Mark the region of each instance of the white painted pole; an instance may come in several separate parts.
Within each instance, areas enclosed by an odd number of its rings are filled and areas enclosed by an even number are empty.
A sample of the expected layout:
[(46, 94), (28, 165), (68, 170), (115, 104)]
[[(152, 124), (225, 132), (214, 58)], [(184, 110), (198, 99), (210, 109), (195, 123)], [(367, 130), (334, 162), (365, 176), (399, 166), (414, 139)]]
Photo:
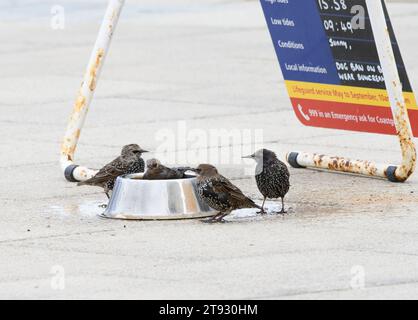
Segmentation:
[(108, 52), (113, 34), (118, 22), (120, 14), (124, 4), (125, 0), (110, 0), (108, 6), (104, 19), (102, 24), (92, 53), (88, 65), (81, 87), (77, 96), (73, 111), (70, 118), (65, 136), (62, 143), (61, 152), (60, 164), (67, 180), (74, 182), (86, 180), (95, 174), (96, 170), (90, 169), (86, 167), (78, 166), (74, 164), (74, 155), (80, 135), (83, 126), (89, 109), (106, 56)]
[(397, 169), (395, 173), (396, 180), (401, 181), (405, 181), (414, 172), (416, 165), (416, 148), (413, 141), (413, 136), (409, 119), (408, 112), (404, 98), (402, 87), (392, 46), (388, 28), (384, 14), (382, 3), (380, 0), (366, 0), (370, 19), (384, 76), (393, 116), (398, 135), (400, 142), (402, 154), (402, 163)]

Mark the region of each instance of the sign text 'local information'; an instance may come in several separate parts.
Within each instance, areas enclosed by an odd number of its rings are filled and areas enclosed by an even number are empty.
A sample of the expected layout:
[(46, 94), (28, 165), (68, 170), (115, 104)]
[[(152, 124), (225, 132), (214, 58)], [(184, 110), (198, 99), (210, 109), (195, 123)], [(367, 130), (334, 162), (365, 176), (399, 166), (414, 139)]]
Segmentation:
[[(261, 0), (263, 9), (293, 107), (298, 118), (304, 124), (310, 126), (389, 134), (396, 134), (396, 132), (382, 70), (365, 0)], [(387, 22), (400, 77), (414, 135), (418, 137), (418, 108), (384, 2), (383, 3)], [(358, 18), (351, 12), (358, 7)]]

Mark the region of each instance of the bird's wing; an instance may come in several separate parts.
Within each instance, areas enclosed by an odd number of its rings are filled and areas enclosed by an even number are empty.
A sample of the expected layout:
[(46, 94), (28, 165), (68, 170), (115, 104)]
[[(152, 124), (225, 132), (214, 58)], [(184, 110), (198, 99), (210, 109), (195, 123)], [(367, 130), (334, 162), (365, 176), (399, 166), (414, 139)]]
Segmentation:
[(171, 172), (170, 177), (171, 175), (171, 179), (179, 179), (184, 178), (186, 171), (192, 170), (192, 168), (190, 167), (174, 167), (169, 169)]
[(179, 171), (179, 172), (183, 172), (183, 173), (190, 170), (190, 171), (194, 170), (190, 167), (175, 167), (173, 168), (172, 169), (172, 170)]
[(160, 165), (161, 175), (163, 178), (168, 180), (170, 179), (174, 179), (178, 178), (178, 175), (176, 171), (170, 168), (163, 165)]
[(106, 165), (101, 169), (99, 171), (95, 176), (85, 182), (87, 183), (91, 183), (98, 184), (103, 183), (108, 181), (109, 179), (119, 177), (117, 176), (123, 175), (126, 171), (126, 167), (120, 159), (119, 157), (108, 164)]
[(160, 167), (162, 166), (158, 166), (157, 168), (148, 169), (145, 173), (143, 177), (144, 180), (158, 180), (165, 179), (164, 173), (162, 168)]
[(243, 194), (241, 190), (230, 182), (226, 177), (220, 176), (219, 179), (214, 180), (212, 184), (215, 192), (219, 193), (223, 193), (228, 195), (228, 200), (236, 206), (241, 207), (258, 207), (253, 201)]

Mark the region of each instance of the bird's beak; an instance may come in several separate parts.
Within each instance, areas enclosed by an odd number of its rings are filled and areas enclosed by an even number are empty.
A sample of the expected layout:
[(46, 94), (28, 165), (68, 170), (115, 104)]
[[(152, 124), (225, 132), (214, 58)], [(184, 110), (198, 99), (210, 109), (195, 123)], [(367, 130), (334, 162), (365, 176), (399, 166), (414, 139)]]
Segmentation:
[(143, 149), (139, 152), (143, 153), (147, 153), (151, 151), (143, 150)]
[(241, 158), (246, 159), (253, 159), (254, 157), (254, 155), (247, 155), (249, 156), (244, 156)]

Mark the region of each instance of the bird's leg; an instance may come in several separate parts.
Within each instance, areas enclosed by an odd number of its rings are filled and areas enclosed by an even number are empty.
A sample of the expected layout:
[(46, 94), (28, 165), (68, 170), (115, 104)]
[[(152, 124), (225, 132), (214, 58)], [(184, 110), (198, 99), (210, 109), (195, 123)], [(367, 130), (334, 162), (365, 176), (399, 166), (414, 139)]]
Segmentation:
[(264, 206), (266, 199), (266, 198), (265, 196), (262, 204), (261, 209), (261, 210), (256, 213), (259, 214), (266, 214), (266, 211), (264, 210)]
[(284, 197), (281, 197), (282, 207), (281, 211), (279, 212), (278, 213), (283, 215), (287, 213), (286, 209), (285, 211), (284, 201)]
[(216, 223), (223, 222), (223, 217), (227, 215), (228, 214), (230, 213), (224, 214), (223, 212), (219, 212), (218, 214), (206, 220), (203, 220), (204, 223)]
[(217, 222), (217, 216), (218, 218), (221, 214), (222, 216), (222, 212), (221, 212), (216, 215), (210, 218), (203, 220), (202, 221), (202, 222), (207, 223), (213, 223)]
[[(108, 205), (106, 204), (102, 204), (97, 207), (103, 208), (107, 208)], [(106, 197), (107, 195), (108, 200), (110, 200), (110, 197), (108, 191), (105, 191)]]
[(232, 212), (228, 211), (230, 212), (227, 212), (219, 216), (216, 220), (216, 222), (223, 223), (227, 222), (223, 219), (223, 218), (230, 214)]

